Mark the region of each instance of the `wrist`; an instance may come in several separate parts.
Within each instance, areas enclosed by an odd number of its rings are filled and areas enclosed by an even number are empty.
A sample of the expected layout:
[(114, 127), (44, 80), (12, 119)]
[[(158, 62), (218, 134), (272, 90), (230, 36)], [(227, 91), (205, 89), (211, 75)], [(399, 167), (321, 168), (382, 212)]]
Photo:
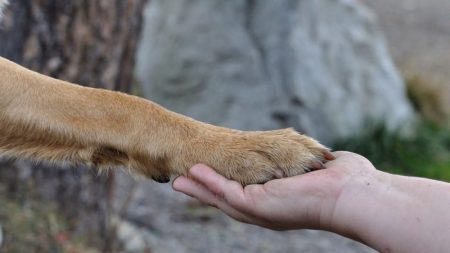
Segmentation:
[[(333, 231), (348, 237), (362, 242), (382, 252), (438, 252), (439, 245), (445, 244), (441, 233), (434, 233), (439, 226), (447, 227), (443, 218), (436, 219), (436, 210), (446, 210), (440, 195), (444, 191), (434, 191), (438, 187), (431, 180), (399, 176), (373, 170), (369, 175), (365, 175), (349, 184), (344, 189), (336, 204)], [(434, 241), (433, 246), (428, 242)], [(440, 199), (436, 202), (432, 199)]]
[(371, 239), (378, 236), (379, 232), (383, 231), (378, 229), (384, 226), (383, 222), (390, 222), (390, 218), (382, 216), (389, 215), (389, 208), (397, 208), (390, 206), (396, 204), (395, 199), (399, 197), (395, 195), (400, 194), (396, 189), (398, 178), (394, 175), (376, 170), (365, 170), (357, 174), (352, 176), (341, 186), (340, 193), (336, 200), (331, 225), (331, 231), (361, 242), (372, 245)]

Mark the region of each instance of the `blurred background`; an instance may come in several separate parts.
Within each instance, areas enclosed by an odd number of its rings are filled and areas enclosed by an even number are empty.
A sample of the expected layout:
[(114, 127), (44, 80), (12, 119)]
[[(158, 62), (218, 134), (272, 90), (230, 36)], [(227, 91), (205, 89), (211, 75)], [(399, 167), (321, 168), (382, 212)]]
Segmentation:
[[(450, 39), (450, 2), (442, 0), (377, 0), (292, 0), (270, 1), (242, 0), (148, 0), (14, 0), (10, 5), (0, 26), (0, 55), (41, 73), (87, 86), (117, 90), (148, 98), (170, 109), (209, 123), (246, 130), (262, 130), (291, 127), (316, 138), (336, 150), (351, 150), (368, 157), (378, 169), (394, 173), (432, 178), (450, 182), (450, 55), (447, 50)], [(119, 170), (100, 176), (93, 168), (51, 167), (30, 162), (2, 160), (0, 164), (0, 252), (156, 252), (312, 252), (374, 252), (363, 245), (330, 233), (309, 230), (277, 232), (235, 222), (218, 211), (172, 190), (170, 186), (144, 180), (136, 180)]]

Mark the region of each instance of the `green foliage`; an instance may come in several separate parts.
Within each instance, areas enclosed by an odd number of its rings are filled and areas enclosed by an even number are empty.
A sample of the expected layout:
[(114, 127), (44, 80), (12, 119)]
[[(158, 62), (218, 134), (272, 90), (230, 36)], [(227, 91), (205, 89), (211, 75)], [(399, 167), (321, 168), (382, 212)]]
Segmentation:
[(334, 146), (334, 150), (349, 150), (360, 154), (366, 157), (380, 170), (398, 174), (423, 177), (431, 178), (450, 182), (450, 129), (443, 129), (432, 124), (424, 124), (417, 129), (416, 135), (409, 137), (404, 137), (397, 133), (391, 133), (383, 127), (376, 127), (360, 135), (347, 140), (337, 142)]

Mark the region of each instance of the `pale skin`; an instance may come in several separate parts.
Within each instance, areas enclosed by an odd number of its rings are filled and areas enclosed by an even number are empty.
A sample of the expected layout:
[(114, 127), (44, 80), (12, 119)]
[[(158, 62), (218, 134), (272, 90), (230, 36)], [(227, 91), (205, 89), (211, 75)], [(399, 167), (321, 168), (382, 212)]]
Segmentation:
[(313, 172), (298, 176), (273, 180), (261, 185), (250, 185), (243, 187), (239, 183), (224, 178), (205, 165), (195, 165), (190, 169), (188, 177), (180, 176), (173, 183), (173, 188), (218, 208), (236, 220), (276, 230), (305, 229), (316, 229), (330, 231), (360, 241), (381, 252), (415, 253), (432, 252), (447, 252), (450, 248), (450, 184), (428, 179), (400, 176), (379, 171), (364, 157), (348, 152), (334, 152), (336, 159), (325, 164), (326, 169)]

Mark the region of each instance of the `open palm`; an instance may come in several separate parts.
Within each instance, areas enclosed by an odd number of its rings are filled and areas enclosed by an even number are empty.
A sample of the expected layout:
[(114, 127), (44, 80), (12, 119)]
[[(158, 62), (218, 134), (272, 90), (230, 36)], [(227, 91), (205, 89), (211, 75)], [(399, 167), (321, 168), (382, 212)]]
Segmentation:
[(298, 229), (305, 228), (327, 230), (331, 225), (335, 211), (338, 207), (339, 198), (349, 182), (369, 176), (374, 168), (368, 160), (356, 154), (347, 152), (333, 152), (336, 159), (325, 164), (326, 169), (315, 171), (299, 176), (273, 180), (261, 185), (249, 185), (244, 187), (237, 182), (229, 180), (218, 174), (210, 168), (204, 165), (195, 165), (189, 172), (189, 177), (179, 176), (173, 183), (173, 188), (220, 209), (230, 216), (240, 221), (265, 227), (276, 230)]

